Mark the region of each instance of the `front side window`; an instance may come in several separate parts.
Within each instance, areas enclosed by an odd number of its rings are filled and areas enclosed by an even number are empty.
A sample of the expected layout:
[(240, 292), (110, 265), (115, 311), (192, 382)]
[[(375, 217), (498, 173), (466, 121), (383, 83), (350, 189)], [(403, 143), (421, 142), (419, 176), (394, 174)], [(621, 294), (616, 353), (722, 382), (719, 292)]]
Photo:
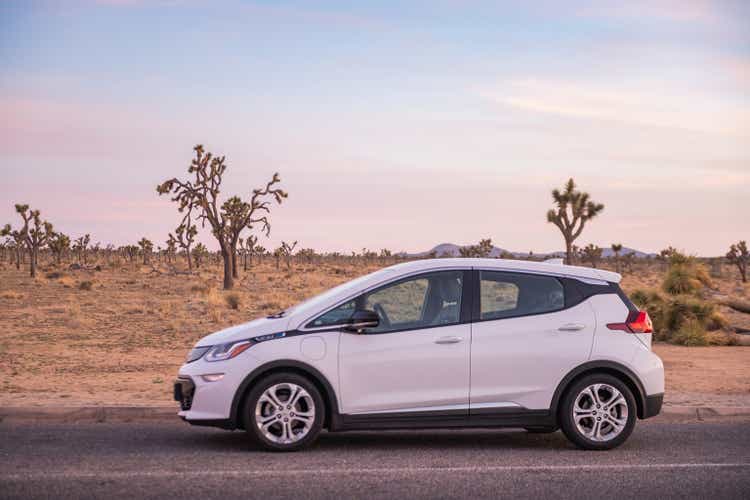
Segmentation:
[(563, 287), (559, 280), (553, 277), (528, 274), (486, 271), (480, 271), (480, 319), (485, 320), (498, 319), (551, 312), (563, 309), (565, 304)]
[(379, 315), (380, 325), (376, 328), (367, 329), (365, 333), (380, 333), (440, 326), (458, 323), (460, 319), (461, 299), (463, 284), (463, 271), (444, 271), (419, 275), (392, 283), (362, 295), (323, 314), (311, 322), (307, 327), (321, 327), (345, 324), (355, 309), (366, 309), (374, 311)]

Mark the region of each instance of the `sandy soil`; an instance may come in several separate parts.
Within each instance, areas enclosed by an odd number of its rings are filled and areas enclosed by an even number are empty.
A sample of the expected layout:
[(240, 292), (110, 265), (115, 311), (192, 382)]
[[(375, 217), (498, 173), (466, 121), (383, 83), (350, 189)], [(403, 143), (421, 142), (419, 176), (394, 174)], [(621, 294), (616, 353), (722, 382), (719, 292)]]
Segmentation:
[[(0, 264), (0, 406), (105, 404), (150, 405), (171, 405), (171, 383), (189, 348), (200, 338), (210, 332), (280, 310), (326, 289), (383, 265), (379, 262), (353, 265), (348, 263), (295, 264), (293, 272), (275, 266), (270, 259), (244, 273), (233, 292), (220, 291), (219, 267), (212, 265), (193, 275), (169, 273), (165, 265), (157, 269), (131, 264), (103, 265), (104, 270), (65, 270), (62, 277), (44, 277), (53, 269), (47, 266), (34, 281), (23, 271)], [(654, 349), (664, 359), (667, 372), (667, 401), (676, 404), (696, 404), (713, 397), (717, 404), (750, 406), (750, 347), (717, 347), (689, 348), (658, 344)], [(716, 292), (748, 300), (750, 288), (738, 284), (731, 276), (718, 284)], [(625, 277), (625, 289), (659, 282), (659, 274), (638, 272), (638, 277)], [(239, 299), (239, 308), (233, 310), (226, 301), (230, 294)], [(91, 281), (91, 290), (80, 289), (80, 283)]]

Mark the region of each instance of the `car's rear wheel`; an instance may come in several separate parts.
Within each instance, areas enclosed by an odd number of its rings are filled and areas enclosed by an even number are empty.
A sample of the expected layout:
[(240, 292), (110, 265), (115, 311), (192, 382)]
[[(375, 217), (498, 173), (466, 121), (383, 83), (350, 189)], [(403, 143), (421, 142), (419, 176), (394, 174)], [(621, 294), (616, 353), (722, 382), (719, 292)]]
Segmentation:
[(264, 378), (254, 385), (245, 400), (244, 411), (244, 421), (245, 429), (254, 440), (265, 448), (274, 451), (296, 451), (312, 444), (317, 438), (322, 428), (325, 416), (325, 407), (320, 393), (314, 384), (304, 377), (293, 373), (276, 373)]
[(619, 379), (607, 374), (594, 374), (586, 376), (572, 385), (563, 398), (559, 416), (560, 426), (567, 438), (581, 448), (593, 450), (603, 450), (615, 448), (624, 442), (632, 432), (635, 425), (637, 409), (635, 398), (629, 388)]

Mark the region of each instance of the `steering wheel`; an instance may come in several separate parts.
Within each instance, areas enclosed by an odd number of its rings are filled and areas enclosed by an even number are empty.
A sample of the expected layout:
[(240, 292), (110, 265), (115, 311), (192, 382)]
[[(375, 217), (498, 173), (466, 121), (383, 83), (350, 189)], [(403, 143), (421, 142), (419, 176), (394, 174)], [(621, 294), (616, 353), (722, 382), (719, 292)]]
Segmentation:
[(382, 326), (384, 326), (387, 328), (391, 327), (391, 322), (385, 310), (379, 302), (373, 305), (374, 310), (380, 317), (382, 322)]

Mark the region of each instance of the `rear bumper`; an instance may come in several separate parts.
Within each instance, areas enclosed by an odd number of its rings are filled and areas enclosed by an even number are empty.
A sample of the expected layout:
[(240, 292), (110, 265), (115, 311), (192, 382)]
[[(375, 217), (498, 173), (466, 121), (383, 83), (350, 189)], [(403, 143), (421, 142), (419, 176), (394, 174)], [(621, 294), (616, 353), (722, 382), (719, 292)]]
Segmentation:
[(659, 414), (661, 410), (663, 402), (664, 393), (651, 395), (646, 397), (645, 405), (643, 413), (643, 418), (649, 418), (655, 416)]

